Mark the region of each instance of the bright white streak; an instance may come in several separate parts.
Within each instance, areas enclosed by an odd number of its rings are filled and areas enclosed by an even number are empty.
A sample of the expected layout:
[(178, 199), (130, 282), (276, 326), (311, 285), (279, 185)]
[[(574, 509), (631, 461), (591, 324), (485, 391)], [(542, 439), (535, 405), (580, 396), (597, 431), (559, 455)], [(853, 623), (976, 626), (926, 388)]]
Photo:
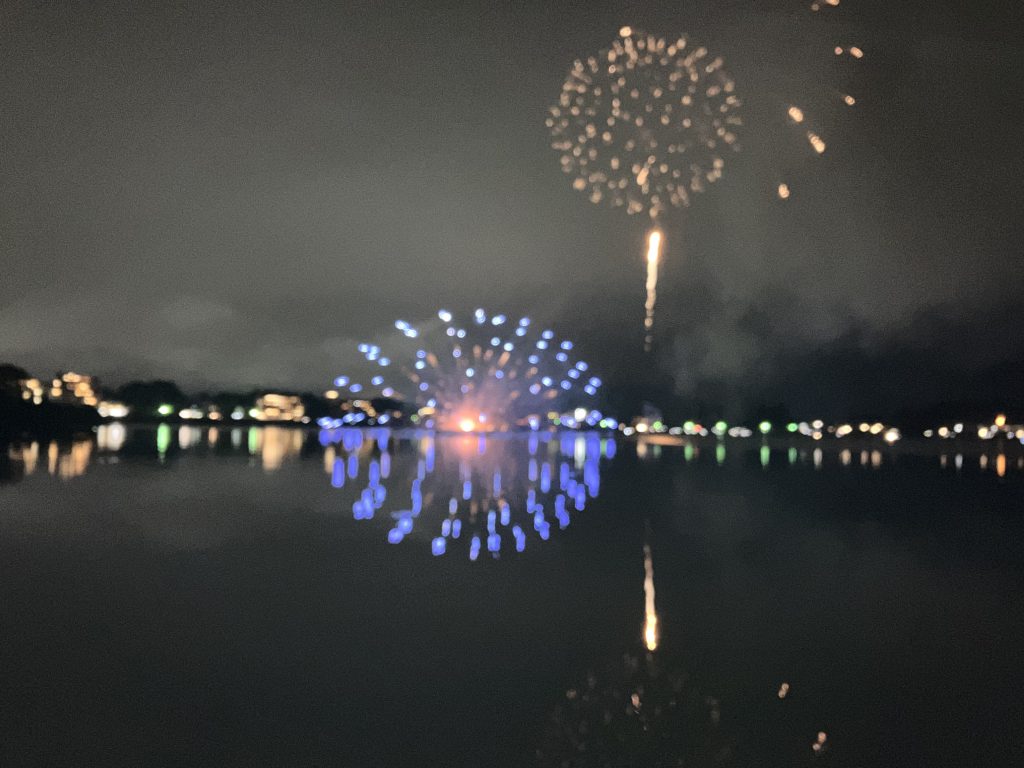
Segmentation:
[(644, 579), (645, 609), (644, 640), (647, 651), (655, 651), (658, 645), (658, 618), (655, 607), (655, 596), (653, 562), (650, 548), (648, 544), (643, 545), (645, 577)]
[(657, 297), (657, 284), (663, 236), (660, 230), (654, 229), (648, 234), (647, 268), (645, 314), (644, 326), (645, 332), (644, 351), (649, 353), (653, 340), (653, 331), (654, 315)]

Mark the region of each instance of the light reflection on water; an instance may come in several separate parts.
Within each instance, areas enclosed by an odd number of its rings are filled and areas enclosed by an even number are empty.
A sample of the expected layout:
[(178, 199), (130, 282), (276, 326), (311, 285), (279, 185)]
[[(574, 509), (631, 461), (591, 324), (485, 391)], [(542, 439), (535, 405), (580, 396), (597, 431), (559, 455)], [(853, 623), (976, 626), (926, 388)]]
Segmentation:
[[(116, 462), (119, 453), (142, 453), (139, 441), (130, 442), (137, 434), (150, 435), (150, 450), (162, 462), (172, 454), (202, 451), (246, 452), (264, 471), (273, 472), (298, 458), (315, 433), (306, 429), (271, 425), (228, 427), (162, 423), (154, 427), (133, 427), (115, 421), (99, 426), (93, 434), (57, 439), (24, 439), (0, 448), (6, 455), (7, 463), (0, 466), (0, 481), (16, 480), (42, 471), (67, 481), (83, 475), (94, 462)], [(668, 461), (694, 465), (711, 460), (720, 467), (753, 454), (763, 469), (809, 467), (818, 470), (835, 467), (877, 470), (896, 464), (900, 456), (916, 453), (912, 447), (888, 448), (845, 447), (836, 442), (827, 446), (799, 444), (784, 446), (748, 440), (684, 440), (681, 445), (666, 445), (650, 439), (633, 440), (631, 448), (642, 461)], [(1024, 457), (1017, 450), (1005, 451), (1002, 447), (985, 445), (924, 454), (942, 470), (960, 472), (969, 468), (1002, 478), (1011, 473), (1024, 471)], [(508, 435), (475, 436), (439, 435), (430, 439), (457, 445), (471, 439), (474, 445), (502, 445), (473, 458), (464, 447), (460, 448), (462, 471), (471, 463), (478, 474), (502, 461), (518, 463), (517, 451), (508, 447), (524, 436)], [(593, 458), (590, 438), (577, 437), (569, 444), (564, 436), (553, 440), (549, 433), (535, 433), (531, 439), (556, 448), (560, 461), (568, 459), (577, 470)], [(325, 472), (336, 476), (335, 457), (350, 454), (343, 440), (320, 439)], [(428, 432), (391, 432), (394, 443), (426, 440)], [(614, 439), (603, 435), (600, 445), (612, 447), (607, 459), (614, 458)], [(355, 428), (345, 428), (352, 435), (362, 434)], [(368, 450), (372, 440), (366, 436), (365, 445)]]
[(8, 446), (7, 459), (19, 467), (21, 472), (5, 473), (0, 467), (0, 481), (23, 476), (31, 476), (44, 467), (47, 474), (66, 481), (83, 475), (89, 466), (94, 454), (94, 441), (86, 438), (64, 443), (53, 440), (46, 442), (35, 441)]
[(815, 445), (812, 449), (804, 445), (783, 447), (776, 443), (771, 444), (746, 441), (705, 440), (699, 441), (687, 439), (673, 444), (671, 452), (663, 453), (663, 446), (670, 445), (648, 437), (633, 441), (637, 458), (646, 461), (677, 457), (679, 450), (684, 464), (700, 464), (709, 452), (713, 453), (714, 463), (723, 467), (729, 459), (753, 453), (763, 469), (782, 466), (796, 467), (808, 465), (819, 471), (834, 466), (863, 468), (877, 470), (887, 465), (895, 465), (901, 456), (914, 455), (932, 456), (941, 470), (953, 467), (959, 471), (973, 464), (981, 473), (990, 472), (1001, 478), (1013, 471), (1024, 471), (1024, 458), (1016, 445), (1011, 445), (1008, 454), (999, 445), (995, 449), (982, 445), (970, 446), (954, 453), (929, 451), (918, 453), (913, 446), (877, 448), (849, 448), (833, 443), (826, 447)]
[(644, 570), (645, 574), (643, 584), (645, 600), (644, 623), (644, 644), (648, 651), (652, 652), (657, 649), (659, 637), (658, 622), (655, 600), (654, 574), (653, 561), (650, 545), (646, 541), (643, 548), (644, 560)]
[[(615, 457), (615, 441), (594, 433), (532, 433), (527, 436), (501, 435), (460, 435), (438, 436), (430, 432), (392, 433), (386, 429), (367, 430), (344, 428), (321, 431), (320, 442), (325, 448), (324, 469), (330, 474), (332, 486), (343, 494), (355, 520), (385, 519), (388, 526), (386, 541), (397, 545), (420, 528), (429, 537), (432, 554), (440, 556), (459, 543), (474, 562), (485, 551), (495, 558), (504, 550), (525, 551), (529, 539), (547, 541), (554, 530), (569, 527), (571, 515), (579, 513), (599, 494), (601, 461)], [(402, 450), (406, 442), (412, 450)]]
[[(935, 693), (947, 685), (997, 696), (996, 673), (1019, 677), (1007, 650), (990, 670), (981, 653), (961, 654), (963, 648), (992, 652), (991, 636), (1013, 636), (1009, 596), (1019, 593), (1002, 557), (1004, 541), (962, 563), (961, 532), (960, 510), (929, 507), (917, 550), (905, 547), (908, 527), (895, 539), (871, 512), (879, 501), (912, 504), (942, 472), (951, 508), (977, 490), (987, 500), (1008, 497), (1022, 458), (1008, 451), (934, 453), (908, 462), (907, 452), (838, 443), (762, 444), (761, 440), (690, 441), (679, 448), (578, 433), (478, 437), (380, 430), (323, 432), (282, 427), (163, 425), (142, 429), (107, 423), (93, 435), (73, 440), (28, 440), (0, 448), (0, 479), (34, 478), (4, 491), (11, 573), (9, 595), (18, 596), (28, 551), (36, 558), (29, 604), (20, 611), (15, 648), (31, 661), (31, 685), (8, 694), (10, 702), (65, 665), (65, 650), (38, 641), (36, 605), (57, 594), (59, 608), (100, 638), (123, 627), (114, 648), (134, 648), (141, 635), (179, 677), (194, 663), (201, 671), (182, 699), (202, 706), (204, 688), (227, 665), (240, 701), (268, 682), (247, 660), (286, 660), (262, 701), (278, 717), (339, 735), (338, 756), (364, 731), (378, 741), (380, 713), (350, 702), (381, 700), (415, 718), (438, 714), (436, 749), (447, 747), (461, 711), (450, 702), (469, 701), (484, 714), (464, 731), (483, 732), (516, 701), (522, 715), (541, 709), (547, 733), (526, 717), (519, 725), (541, 765), (655, 764), (685, 755), (689, 765), (725, 764), (731, 754), (759, 754), (741, 719), (750, 716), (787, 750), (809, 759), (829, 747), (831, 760), (858, 750), (848, 732), (865, 716), (860, 738), (885, 743), (886, 724), (869, 720), (879, 706), (915, 706), (900, 691)], [(134, 650), (127, 657), (150, 718), (161, 717), (161, 672)], [(88, 600), (70, 596), (62, 562), (76, 547), (52, 548), (52, 541), (79, 540), (100, 548), (76, 573)], [(84, 703), (126, 663), (114, 653), (110, 670), (70, 637), (67, 642), (100, 670), (72, 694)], [(209, 654), (179, 658), (180, 645), (147, 628), (180, 625), (209, 646)], [(465, 613), (500, 588), (502, 611)], [(226, 627), (243, 647), (236, 661), (224, 648)], [(476, 559), (506, 555), (499, 568), (469, 564)], [(374, 671), (358, 695), (348, 695), (366, 668)], [(873, 676), (880, 665), (893, 683), (882, 691)], [(540, 546), (546, 536), (589, 546)], [(922, 646), (920, 624), (941, 618)], [(648, 514), (654, 524), (641, 545), (639, 527)], [(505, 688), (518, 677), (533, 681), (518, 692)], [(940, 739), (957, 717), (949, 714), (936, 730)], [(800, 765), (799, 760), (763, 759), (762, 765)], [(41, 530), (51, 537), (46, 546), (30, 546)], [(944, 534), (957, 547), (932, 551)], [(550, 589), (559, 574), (572, 589)], [(481, 688), (498, 692), (481, 707)], [(146, 709), (133, 702), (123, 721)], [(906, 728), (921, 730), (927, 710)], [(147, 544), (132, 556), (133, 536)], [(868, 481), (831, 485), (845, 477)], [(153, 561), (148, 578), (134, 578)]]

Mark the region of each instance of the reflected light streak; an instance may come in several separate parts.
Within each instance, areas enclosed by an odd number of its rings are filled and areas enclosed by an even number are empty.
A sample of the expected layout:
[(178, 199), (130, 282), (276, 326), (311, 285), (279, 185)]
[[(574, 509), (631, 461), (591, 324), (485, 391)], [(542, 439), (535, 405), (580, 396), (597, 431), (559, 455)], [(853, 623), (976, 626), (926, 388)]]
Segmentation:
[(31, 476), (35, 471), (38, 463), (40, 444), (34, 440), (31, 444), (21, 446), (13, 445), (8, 448), (8, 456), (11, 460), (18, 461), (22, 463), (25, 476)]
[(117, 452), (122, 448), (126, 439), (127, 433), (125, 426), (119, 422), (114, 422), (100, 425), (97, 430), (97, 448), (102, 451)]
[(531, 529), (543, 542), (549, 539), (553, 531), (568, 528), (573, 514), (581, 513), (600, 491), (600, 464), (602, 457), (613, 454), (610, 442), (594, 433), (531, 434), (528, 440), (467, 434), (437, 438), (429, 431), (411, 433), (419, 447), (418, 458), (391, 452), (411, 436), (407, 433), (394, 434), (386, 429), (337, 428), (321, 430), (320, 445), (334, 447), (334, 460), (329, 472), (332, 486), (353, 494), (352, 511), (355, 520), (392, 519), (395, 525), (387, 534), (388, 543), (398, 544), (408, 537), (430, 536), (432, 555), (441, 557), (453, 552), (453, 540), (468, 541), (471, 562), (485, 552), (496, 559), (503, 549), (522, 553), (527, 547)]
[(262, 468), (266, 471), (271, 472), (280, 469), (286, 460), (298, 456), (302, 449), (303, 431), (283, 427), (269, 426), (263, 428), (260, 434), (259, 452)]
[(655, 595), (653, 562), (649, 544), (643, 546), (645, 575), (644, 582), (645, 605), (644, 642), (648, 651), (655, 651), (658, 646), (659, 635), (658, 628), (658, 618), (655, 607)]
[[(56, 476), (63, 480), (73, 479), (84, 475), (91, 461), (93, 450), (93, 443), (91, 439), (76, 439), (68, 446), (63, 447), (55, 440), (50, 442), (47, 452), (47, 465), (48, 473), (52, 476)], [(34, 471), (38, 449), (33, 452), (32, 461), (32, 468)]]

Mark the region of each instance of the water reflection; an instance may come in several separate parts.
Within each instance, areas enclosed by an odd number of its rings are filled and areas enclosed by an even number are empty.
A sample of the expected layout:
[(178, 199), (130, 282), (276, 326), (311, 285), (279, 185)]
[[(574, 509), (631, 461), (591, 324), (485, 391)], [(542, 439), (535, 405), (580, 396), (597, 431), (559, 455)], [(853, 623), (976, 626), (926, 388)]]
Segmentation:
[[(201, 452), (235, 452), (248, 454), (261, 469), (270, 472), (280, 470), (286, 463), (298, 459), (308, 442), (312, 445), (313, 431), (276, 425), (233, 427), (162, 423), (153, 427), (138, 427), (112, 422), (98, 426), (93, 434), (57, 439), (27, 439), (0, 446), (0, 481), (16, 480), (42, 471), (66, 480), (81, 476), (96, 460), (115, 462), (118, 455), (154, 455), (163, 463), (179, 454)], [(824, 470), (831, 467), (855, 467), (875, 471), (895, 465), (899, 457), (916, 453), (909, 443), (898, 448), (874, 449), (816, 445), (809, 447), (750, 444), (721, 440), (704, 442), (688, 440), (680, 447), (664, 445), (647, 438), (633, 442), (637, 458), (647, 462), (670, 461), (699, 466), (708, 462), (721, 467), (752, 460), (768, 473), (784, 467)], [(969, 470), (995, 478), (1005, 478), (1024, 470), (1024, 458), (1015, 445), (995, 452), (980, 446), (966, 452), (929, 452), (936, 468), (959, 473)], [(334, 474), (336, 457), (350, 458), (344, 448), (328, 441), (322, 448), (325, 471)], [(588, 449), (586, 438), (566, 446), (564, 458), (580, 466), (580, 452)], [(510, 435), (491, 435), (487, 444), (521, 439)], [(603, 443), (609, 460), (614, 456), (615, 442), (605, 437)], [(468, 440), (478, 447), (478, 437), (450, 436), (434, 440)], [(471, 463), (492, 462), (500, 448)], [(552, 437), (534, 437), (547, 446)]]
[(653, 656), (626, 653), (618, 663), (606, 664), (605, 669), (589, 672), (571, 685), (551, 715), (537, 751), (537, 763), (544, 768), (583, 768), (613, 766), (641, 766), (653, 768), (660, 766), (705, 766), (729, 764), (733, 749), (721, 726), (721, 711), (718, 699), (699, 692), (688, 674), (676, 667), (666, 667)]
[(127, 430), (124, 424), (117, 422), (105, 424), (98, 427), (96, 435), (97, 447), (99, 451), (110, 452), (117, 452), (121, 450), (124, 445), (127, 435)]
[[(10, 706), (44, 674), (60, 681), (70, 652), (97, 671), (60, 700), (86, 706), (107, 681), (133, 680), (109, 721), (166, 717), (160, 680), (180, 674), (190, 687), (175, 693), (204, 717), (222, 715), (204, 708), (209, 679), (227, 680), (225, 694), (239, 700), (273, 687), (257, 703), (298, 737), (350, 727), (321, 749), (340, 756), (359, 732), (376, 751), (384, 708), (427, 722), (415, 747), (422, 755), (460, 749), (507, 714), (512, 740), (538, 747), (537, 711), (548, 713), (536, 757), (542, 765), (749, 765), (801, 765), (821, 755), (855, 766), (880, 763), (852, 757), (857, 739), (887, 744), (900, 731), (942, 736), (965, 717), (942, 692), (975, 690), (1002, 734), (1001, 692), (1018, 683), (1019, 665), (991, 636), (1013, 637), (1020, 559), (1011, 524), (992, 526), (984, 510), (1014, 503), (1020, 458), (991, 446), (985, 475), (977, 452), (946, 453), (944, 476), (939, 450), (910, 462), (887, 448), (862, 460), (859, 445), (839, 448), (772, 444), (767, 471), (760, 470), (761, 443), (704, 442), (702, 451), (669, 447), (639, 463), (628, 448), (609, 471), (616, 443), (588, 435), (451, 437), (381, 431), (338, 434), (249, 426), (131, 428), (110, 424), (79, 440), (29, 440), (0, 448), (0, 476), (9, 468), (35, 479), (1, 491), (12, 574), (10, 595), (38, 583), (29, 600), (5, 600), (21, 633), (10, 659), (40, 657), (11, 694)], [(473, 568), (476, 579), (456, 579), (465, 556), (513, 555), (523, 540), (531, 567)], [(557, 495), (574, 533), (571, 546), (537, 547), (536, 505), (552, 539), (558, 536)], [(51, 625), (39, 621), (39, 604), (85, 629), (54, 646)], [(879, 488), (899, 511), (896, 544), (874, 507)], [(382, 547), (364, 546), (385, 537), (407, 545), (387, 559), (388, 578), (362, 578), (380, 571)], [(935, 479), (956, 490), (968, 513), (934, 502)], [(343, 763), (391, 765), (402, 762), (395, 746), (377, 758)], [(239, 742), (252, 737), (245, 717), (225, 724)], [(825, 490), (834, 491), (837, 522), (819, 511)], [(280, 674), (254, 673), (250, 658), (280, 664)], [(225, 626), (241, 644), (238, 653), (223, 653)], [(658, 538), (635, 531), (641, 515), (652, 519)], [(459, 559), (422, 568), (428, 551)], [(768, 741), (782, 741), (785, 761), (760, 748)], [(888, 718), (918, 706), (916, 715), (889, 728)], [(922, 644), (921, 623), (942, 618)], [(908, 535), (910, 517), (924, 520), (920, 533)], [(480, 595), (501, 594), (498, 612)], [(92, 480), (72, 480), (96, 465)], [(503, 764), (528, 764), (517, 752)], [(307, 697), (312, 689), (346, 694)], [(137, 654), (140, 638), (153, 654)], [(48, 694), (33, 706), (54, 706)], [(986, 551), (961, 545), (982, 540)]]
[(90, 439), (73, 442), (68, 451), (61, 451), (56, 441), (50, 443), (48, 454), (49, 463), (48, 468), (51, 475), (56, 474), (62, 479), (70, 479), (80, 476), (85, 473), (91, 459), (93, 448), (93, 443)]
[[(827, 732), (815, 729), (808, 733), (806, 719), (794, 717), (790, 702), (783, 703), (792, 692), (789, 681), (761, 687), (739, 709), (752, 707), (772, 724), (771, 737), (758, 742), (754, 762), (750, 762), (749, 741), (752, 732), (734, 717), (724, 723), (720, 698), (702, 692), (677, 640), (674, 648), (659, 648), (650, 522), (646, 522), (643, 555), (644, 628), (642, 648), (635, 644), (619, 656), (610, 655), (565, 687), (547, 721), (534, 754), (541, 768), (610, 768), (615, 767), (676, 768), (680, 766), (775, 765), (797, 765), (825, 753), (831, 746)], [(808, 712), (806, 700), (798, 711)], [(813, 735), (809, 748), (805, 739)]]
[(657, 649), (659, 637), (658, 620), (655, 604), (654, 574), (653, 561), (649, 544), (645, 543), (643, 548), (645, 577), (644, 582), (645, 607), (644, 640), (647, 650), (652, 652)]
[[(569, 687), (549, 718), (536, 753), (538, 765), (544, 768), (594, 768), (610, 766), (642, 766), (651, 768), (677, 766), (718, 766), (729, 764), (735, 751), (721, 727), (721, 711), (718, 699), (702, 694), (682, 666), (654, 655), (658, 645), (658, 621), (654, 601), (654, 573), (651, 546), (645, 541), (643, 548), (645, 617), (643, 639), (646, 652), (636, 648), (626, 651), (618, 661), (605, 662), (599, 671), (588, 671)], [(646, 525), (648, 538), (651, 526)]]
[[(947, 469), (952, 464), (958, 470), (964, 469), (965, 453), (957, 453), (951, 456), (944, 452), (935, 451), (932, 447), (907, 442), (898, 447), (873, 448), (851, 447), (834, 444), (788, 445), (765, 442), (752, 444), (748, 441), (686, 439), (676, 443), (668, 443), (653, 437), (644, 436), (633, 441), (637, 458), (644, 461), (678, 461), (680, 456), (683, 464), (700, 466), (711, 458), (716, 465), (723, 467), (738, 460), (746, 461), (753, 459), (763, 470), (768, 471), (785, 466), (795, 468), (807, 465), (819, 471), (836, 466), (879, 470), (896, 464), (900, 456), (926, 456), (937, 462), (940, 469)], [(1024, 458), (1015, 442), (1001, 447), (998, 453), (986, 451), (987, 445), (966, 445), (968, 462), (974, 462), (980, 473), (989, 473), (1003, 479), (1015, 471), (1024, 470)]]
[(119, 454), (154, 455), (163, 463), (178, 452), (194, 452), (198, 450), (241, 451), (247, 437), (244, 448), (266, 472), (278, 470), (288, 461), (298, 458), (310, 433), (301, 429), (272, 426), (231, 429), (229, 445), (222, 441), (222, 428), (161, 423), (154, 428), (126, 426), (118, 421), (98, 426), (95, 433), (60, 439), (16, 441), (0, 448), (0, 477), (0, 481), (18, 480), (33, 475), (44, 468), (47, 474), (67, 480), (82, 476), (95, 461), (115, 463)]
[(473, 561), (485, 552), (496, 558), (504, 548), (523, 553), (530, 539), (548, 540), (555, 525), (560, 530), (570, 525), (572, 514), (581, 512), (599, 492), (601, 459), (614, 456), (614, 442), (595, 433), (532, 433), (527, 437), (515, 435), (437, 435), (427, 432), (393, 434), (387, 429), (366, 430), (345, 428), (322, 430), (319, 441), (326, 447), (324, 465), (334, 488), (346, 491), (355, 520), (385, 519), (391, 527), (386, 532), (387, 542), (397, 544), (422, 529), (435, 556), (444, 555), (457, 541)]
[(297, 429), (278, 427), (254, 427), (248, 429), (248, 449), (251, 456), (259, 456), (263, 470), (274, 471), (280, 469), (287, 460), (298, 456), (303, 448), (305, 433)]
[(163, 423), (158, 426), (156, 434), (156, 445), (159, 456), (163, 459), (166, 455), (169, 449), (171, 442), (171, 428), (167, 423)]
[(45, 449), (45, 464), (47, 474), (66, 480), (78, 477), (85, 473), (93, 456), (94, 443), (91, 438), (69, 441), (50, 440), (46, 442), (34, 441), (10, 445), (7, 449), (8, 468), (4, 471), (0, 471), (0, 479), (17, 479), (34, 475), (40, 467), (41, 454)]
[(22, 463), (24, 475), (32, 475), (35, 471), (39, 458), (39, 452), (40, 446), (38, 442), (33, 442), (21, 446), (13, 445), (9, 447), (8, 452), (9, 458), (13, 461)]
[(180, 450), (188, 450), (199, 445), (203, 438), (203, 430), (200, 426), (182, 425), (178, 430), (178, 442)]

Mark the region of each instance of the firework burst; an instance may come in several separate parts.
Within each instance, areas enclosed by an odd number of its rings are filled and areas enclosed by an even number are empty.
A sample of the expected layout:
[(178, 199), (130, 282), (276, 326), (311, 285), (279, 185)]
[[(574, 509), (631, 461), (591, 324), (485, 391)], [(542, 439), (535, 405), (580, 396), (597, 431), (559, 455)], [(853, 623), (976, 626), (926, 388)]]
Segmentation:
[(588, 421), (593, 421), (591, 406), (603, 381), (591, 373), (589, 364), (576, 354), (574, 342), (557, 336), (552, 329), (538, 329), (528, 316), (515, 320), (503, 314), (489, 315), (483, 308), (475, 310), (469, 322), (461, 323), (448, 310), (439, 310), (436, 320), (417, 326), (399, 319), (394, 325), (399, 336), (389, 348), (369, 343), (358, 344), (362, 367), (371, 369), (367, 376), (339, 375), (334, 382), (338, 396), (377, 397), (391, 398), (416, 406), (428, 425), (446, 430), (487, 431), (507, 429), (519, 425), (537, 426), (540, 415), (556, 407), (584, 408)]
[(692, 196), (722, 177), (724, 165), (723, 150), (738, 149), (737, 129), (743, 123), (737, 112), (741, 103), (722, 59), (711, 54), (705, 46), (692, 44), (685, 36), (670, 41), (624, 27), (611, 47), (573, 65), (546, 122), (564, 172), (573, 176), (573, 188), (586, 193), (591, 202), (625, 208), (628, 214), (646, 213), (653, 221), (668, 207), (686, 207)]
[[(647, 235), (647, 266), (643, 348), (648, 352), (652, 346), (658, 277), (666, 240), (657, 222), (669, 208), (688, 208), (694, 197), (722, 177), (727, 152), (739, 150), (742, 100), (722, 58), (684, 36), (669, 40), (624, 26), (610, 47), (573, 64), (564, 82), (557, 104), (550, 107), (546, 122), (563, 172), (571, 177), (573, 188), (585, 194), (591, 202), (624, 209), (631, 215), (646, 214), (656, 225)], [(816, 157), (825, 153), (829, 145), (802, 106), (786, 104), (786, 119)], [(865, 51), (855, 45), (835, 45), (835, 56), (861, 60)], [(794, 194), (790, 182), (781, 178), (775, 182), (775, 195), (786, 201)], [(839, 7), (840, 0), (811, 0), (812, 12)], [(857, 104), (855, 96), (840, 92), (838, 97), (847, 108)]]
[[(623, 27), (612, 46), (585, 60), (575, 62), (564, 82), (558, 104), (551, 107), (546, 123), (552, 134), (552, 147), (559, 152), (562, 171), (573, 176), (573, 188), (586, 194), (591, 202), (625, 209), (629, 215), (646, 213), (654, 222), (668, 207), (688, 207), (693, 196), (721, 178), (725, 164), (723, 150), (737, 150), (741, 100), (721, 57), (712, 56), (705, 46), (691, 44), (686, 37), (668, 40)], [(644, 348), (651, 350), (658, 279), (664, 235), (657, 226), (648, 236)]]

